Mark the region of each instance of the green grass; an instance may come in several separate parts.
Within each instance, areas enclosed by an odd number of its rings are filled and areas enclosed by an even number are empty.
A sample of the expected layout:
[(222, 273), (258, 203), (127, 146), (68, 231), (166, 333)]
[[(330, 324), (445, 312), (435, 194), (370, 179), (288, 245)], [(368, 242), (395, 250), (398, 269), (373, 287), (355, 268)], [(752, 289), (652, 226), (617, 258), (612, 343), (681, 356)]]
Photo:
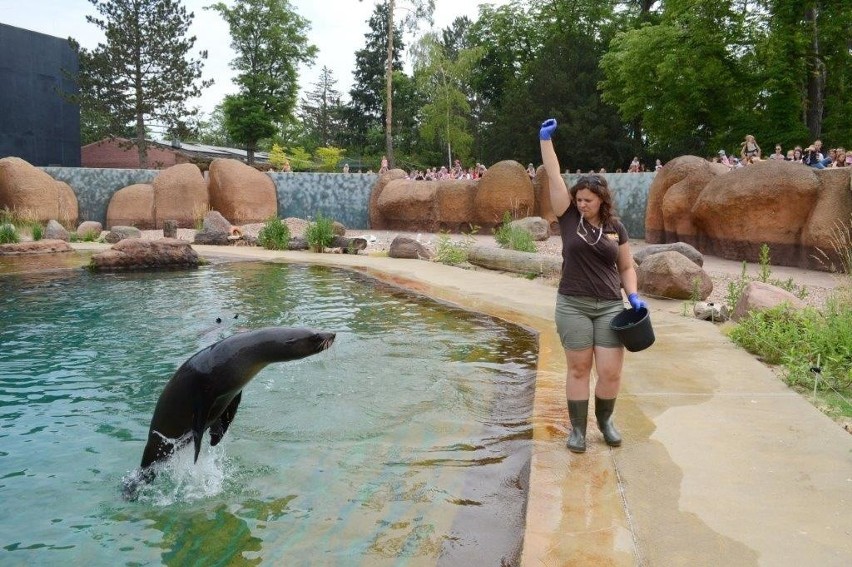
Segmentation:
[(290, 234), (289, 229), (286, 224), (276, 217), (272, 215), (266, 222), (264, 226), (260, 231), (258, 235), (258, 244), (266, 249), (275, 250), (287, 250), (290, 239)]
[(438, 262), (449, 265), (457, 265), (466, 262), (468, 258), (468, 253), (470, 248), (474, 242), (474, 240), (471, 234), (464, 235), (461, 241), (456, 241), (451, 238), (449, 234), (441, 232), (438, 236), (435, 255), (433, 259)]
[(14, 225), (7, 223), (2, 223), (0, 226), (0, 244), (7, 244), (16, 243), (20, 242), (20, 238), (17, 230)]

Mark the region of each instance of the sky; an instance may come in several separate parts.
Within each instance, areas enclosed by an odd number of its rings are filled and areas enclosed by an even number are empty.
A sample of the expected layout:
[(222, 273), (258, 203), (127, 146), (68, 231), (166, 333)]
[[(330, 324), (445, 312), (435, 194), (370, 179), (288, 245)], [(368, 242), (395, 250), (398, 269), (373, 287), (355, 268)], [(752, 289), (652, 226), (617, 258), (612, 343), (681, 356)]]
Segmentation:
[[(356, 52), (365, 45), (365, 35), (369, 30), (367, 23), (377, 0), (289, 0), (296, 12), (311, 23), (309, 41), (319, 49), (313, 67), (300, 66), (300, 91), (310, 90), (317, 81), (320, 69), (325, 65), (331, 69), (337, 82), (335, 88), (346, 97), (351, 86)], [(96, 26), (85, 21), (87, 15), (98, 16), (94, 6), (87, 0), (0, 0), (0, 23), (14, 26), (62, 38), (74, 37), (83, 47), (93, 49), (103, 38), (103, 34)], [(228, 64), (234, 58), (228, 26), (216, 12), (203, 9), (217, 0), (184, 0), (184, 5), (195, 17), (189, 33), (197, 38), (194, 51), (208, 50), (208, 58), (204, 61), (203, 79), (213, 78), (215, 82), (200, 98), (191, 100), (189, 105), (209, 114), (225, 95), (235, 93), (236, 89), (231, 80), (234, 75)], [(434, 30), (439, 30), (449, 26), (456, 17), (465, 15), (473, 20), (477, 18), (479, 4), (506, 5), (510, 0), (435, 0)], [(405, 5), (405, 0), (397, 0), (397, 6)], [(233, 5), (235, 0), (223, 0), (226, 4)]]

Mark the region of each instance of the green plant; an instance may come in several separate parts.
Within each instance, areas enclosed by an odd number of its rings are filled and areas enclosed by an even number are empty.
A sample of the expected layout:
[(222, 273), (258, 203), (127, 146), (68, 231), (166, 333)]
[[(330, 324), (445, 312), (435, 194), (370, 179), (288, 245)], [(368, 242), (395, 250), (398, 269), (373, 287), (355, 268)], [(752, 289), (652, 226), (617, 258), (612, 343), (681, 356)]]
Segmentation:
[(8, 223), (4, 223), (0, 224), (0, 244), (18, 243), (20, 240), (17, 230), (13, 224)]
[(804, 393), (822, 394), (821, 403), (829, 406), (829, 413), (842, 413), (847, 416), (852, 416), (852, 406), (842, 400), (852, 397), (852, 303), (831, 298), (822, 312), (810, 307), (799, 312), (784, 305), (768, 310), (748, 313), (730, 333), (732, 340), (767, 363), (782, 365), (785, 382)]
[(44, 228), (39, 222), (34, 222), (31, 226), (31, 231), (32, 237), (34, 241), (38, 241), (42, 239), (44, 234)]
[(759, 267), (760, 265), (758, 280), (764, 283), (769, 283), (769, 279), (771, 275), (770, 256), (769, 246), (764, 243), (761, 246), (759, 254)]
[(93, 242), (97, 241), (100, 235), (95, 231), (90, 230), (83, 233), (84, 234), (80, 237), (83, 242)]
[(323, 252), (325, 248), (330, 246), (334, 238), (333, 227), (333, 219), (323, 216), (321, 213), (317, 215), (316, 220), (308, 224), (305, 231), (305, 237), (310, 247), (315, 251)]
[(537, 252), (531, 233), (525, 230), (511, 225), (512, 219), (509, 212), (506, 211), (503, 217), (502, 224), (494, 230), (495, 239), (501, 248), (527, 252)]
[(468, 252), (473, 240), (469, 235), (461, 241), (453, 241), (448, 233), (443, 232), (438, 235), (434, 260), (449, 265), (456, 265), (467, 261), (468, 256)]
[(287, 250), (290, 239), (290, 234), (288, 226), (275, 216), (271, 216), (267, 220), (258, 235), (258, 243), (261, 247), (272, 250)]

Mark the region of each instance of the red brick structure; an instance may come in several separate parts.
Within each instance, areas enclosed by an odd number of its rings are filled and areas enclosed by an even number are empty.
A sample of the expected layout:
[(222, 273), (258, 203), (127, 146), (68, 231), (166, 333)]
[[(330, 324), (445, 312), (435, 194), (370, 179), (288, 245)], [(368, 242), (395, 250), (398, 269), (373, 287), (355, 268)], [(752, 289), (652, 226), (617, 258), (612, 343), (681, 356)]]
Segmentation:
[[(247, 152), (239, 149), (188, 143), (164, 143), (148, 140), (148, 161), (150, 169), (164, 169), (181, 163), (195, 163), (204, 169), (213, 159), (222, 158), (237, 159), (245, 162)], [(81, 167), (88, 168), (139, 169), (138, 149), (132, 141), (122, 138), (107, 138), (81, 147)], [(255, 163), (267, 164), (269, 155), (265, 152), (255, 152)]]

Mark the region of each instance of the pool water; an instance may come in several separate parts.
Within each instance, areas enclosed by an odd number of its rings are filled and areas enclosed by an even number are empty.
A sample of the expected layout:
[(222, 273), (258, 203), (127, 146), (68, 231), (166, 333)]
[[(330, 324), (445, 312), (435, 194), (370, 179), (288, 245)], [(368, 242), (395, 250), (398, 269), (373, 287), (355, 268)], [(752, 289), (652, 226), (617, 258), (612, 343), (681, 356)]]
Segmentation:
[[(3, 565), (85, 564), (90, 565), (435, 565), (517, 563), (522, 543), (531, 437), (530, 419), (537, 350), (537, 337), (518, 326), (412, 295), (354, 272), (328, 268), (264, 263), (213, 264), (194, 271), (96, 275), (80, 269), (0, 275), (0, 545)], [(180, 451), (135, 503), (121, 499), (121, 481), (139, 464), (153, 410), (163, 386), (182, 362), (205, 346), (241, 330), (273, 325), (306, 326), (338, 333), (331, 349), (296, 362), (269, 365), (245, 388), (240, 408), (221, 444), (212, 449), (206, 434), (198, 463), (193, 463), (191, 447)]]

